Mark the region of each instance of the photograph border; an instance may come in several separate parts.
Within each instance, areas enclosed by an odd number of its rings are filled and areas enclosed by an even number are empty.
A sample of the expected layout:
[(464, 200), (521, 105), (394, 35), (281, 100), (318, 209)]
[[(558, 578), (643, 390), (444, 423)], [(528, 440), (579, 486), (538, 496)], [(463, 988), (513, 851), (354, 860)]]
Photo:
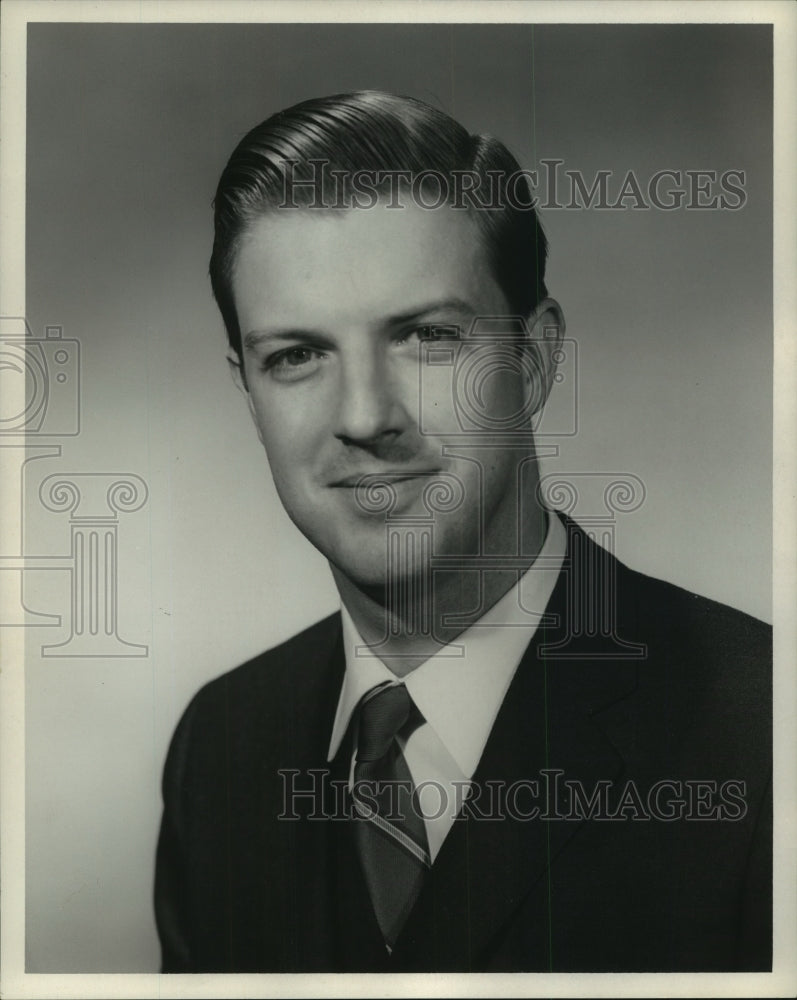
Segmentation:
[[(1, 637), (3, 668), (0, 677), (0, 845), (0, 901), (0, 995), (7, 997), (130, 997), (349, 996), (360, 995), (407, 996), (788, 996), (797, 993), (797, 870), (793, 841), (797, 823), (797, 748), (795, 718), (797, 703), (797, 625), (793, 608), (797, 607), (797, 440), (797, 336), (794, 331), (797, 314), (797, 220), (794, 178), (797, 174), (797, 8), (787, 2), (765, 0), (752, 6), (735, 0), (677, 3), (570, 2), (446, 2), (442, 0), (340, 3), (317, 0), (225, 0), (218, 2), (171, 2), (116, 0), (111, 4), (82, 3), (71, 0), (5, 0), (2, 6), (0, 135), (0, 316), (25, 316), (25, 233), (26, 27), (31, 22), (308, 22), (460, 23), (471, 22), (568, 23), (772, 23), (774, 36), (774, 327), (773, 528), (774, 713), (775, 911), (772, 973), (682, 974), (556, 974), (298, 975), (25, 974), (25, 760), (24, 675), (25, 629), (6, 629)], [(0, 514), (18, 507), (0, 470)]]

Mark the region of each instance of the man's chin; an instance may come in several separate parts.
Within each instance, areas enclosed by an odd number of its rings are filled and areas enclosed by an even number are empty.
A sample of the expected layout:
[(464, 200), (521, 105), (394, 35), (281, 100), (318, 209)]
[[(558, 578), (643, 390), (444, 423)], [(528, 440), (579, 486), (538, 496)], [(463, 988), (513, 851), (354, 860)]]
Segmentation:
[(426, 565), (418, 560), (412, 560), (413, 565), (407, 565), (405, 553), (395, 553), (392, 559), (388, 557), (387, 547), (383, 538), (378, 551), (369, 551), (367, 544), (361, 544), (355, 552), (350, 547), (338, 548), (327, 556), (335, 576), (340, 575), (360, 590), (381, 601), (391, 587), (401, 586), (408, 579), (418, 579), (429, 571), (428, 559)]
[(401, 586), (404, 581), (417, 580), (432, 573), (433, 556), (445, 553), (449, 559), (458, 555), (467, 556), (478, 552), (478, 544), (473, 532), (466, 532), (464, 521), (438, 516), (433, 526), (423, 522), (393, 523), (391, 531), (383, 518), (361, 518), (360, 523), (347, 529), (342, 528), (322, 543), (319, 539), (311, 540), (322, 552), (336, 570), (361, 589), (385, 588), (390, 585)]
[(384, 550), (377, 555), (370, 557), (365, 553), (361, 552), (356, 555), (348, 552), (337, 552), (328, 559), (335, 575), (343, 576), (349, 582), (361, 590), (374, 596), (385, 594), (387, 590), (389, 578), (389, 570)]

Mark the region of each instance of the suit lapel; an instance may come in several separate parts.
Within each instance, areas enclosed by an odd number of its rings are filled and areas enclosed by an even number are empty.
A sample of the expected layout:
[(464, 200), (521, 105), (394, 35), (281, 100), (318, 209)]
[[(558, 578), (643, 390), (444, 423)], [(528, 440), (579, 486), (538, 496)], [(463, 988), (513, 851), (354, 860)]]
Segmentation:
[[(288, 904), (281, 912), (270, 911), (269, 921), (282, 928), (292, 944), (288, 971), (322, 971), (334, 968), (336, 943), (334, 901), (337, 888), (334, 846), (331, 835), (338, 824), (310, 816), (321, 816), (333, 803), (330, 778), (338, 776), (329, 772), (326, 763), (327, 750), (344, 669), (340, 623), (338, 618), (331, 626), (326, 647), (314, 651), (319, 668), (303, 686), (290, 692), (290, 706), (280, 767), (296, 772), (295, 787), (300, 792), (289, 811), (302, 818), (277, 820), (284, 852), (282, 862), (288, 869), (279, 876), (290, 881)], [(314, 797), (300, 795), (312, 788), (316, 792)]]
[[(303, 819), (283, 824), (289, 843), (292, 887), (292, 938), (295, 942), (293, 967), (298, 971), (389, 971), (388, 957), (354, 847), (346, 786), (353, 749), (351, 727), (342, 741), (334, 760), (327, 765), (328, 748), (345, 668), (341, 625), (337, 618), (327, 666), (320, 674), (317, 688), (297, 693), (290, 766), (301, 771), (298, 780), (305, 789), (315, 781), (317, 788), (324, 788), (314, 820), (307, 817), (315, 802), (308, 799), (296, 807)], [(271, 918), (282, 922), (288, 915), (282, 913)]]

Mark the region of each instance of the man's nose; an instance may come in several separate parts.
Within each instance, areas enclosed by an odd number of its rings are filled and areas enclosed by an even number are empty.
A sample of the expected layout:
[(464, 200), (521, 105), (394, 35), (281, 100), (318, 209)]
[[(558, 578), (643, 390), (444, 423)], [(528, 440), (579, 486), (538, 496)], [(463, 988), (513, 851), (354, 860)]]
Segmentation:
[(343, 360), (337, 414), (336, 436), (349, 443), (364, 445), (396, 435), (408, 427), (408, 414), (400, 399), (399, 387), (388, 359), (379, 350), (371, 350)]

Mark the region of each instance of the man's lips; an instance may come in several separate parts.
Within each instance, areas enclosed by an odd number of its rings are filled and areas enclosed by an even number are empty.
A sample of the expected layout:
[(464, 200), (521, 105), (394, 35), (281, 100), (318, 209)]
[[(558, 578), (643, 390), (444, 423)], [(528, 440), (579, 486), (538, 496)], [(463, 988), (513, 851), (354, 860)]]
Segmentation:
[(393, 484), (400, 482), (431, 478), (441, 471), (436, 468), (430, 469), (390, 470), (375, 472), (362, 472), (342, 477), (329, 483), (329, 488), (336, 488), (353, 489), (359, 487), (363, 489), (381, 482), (387, 482)]

